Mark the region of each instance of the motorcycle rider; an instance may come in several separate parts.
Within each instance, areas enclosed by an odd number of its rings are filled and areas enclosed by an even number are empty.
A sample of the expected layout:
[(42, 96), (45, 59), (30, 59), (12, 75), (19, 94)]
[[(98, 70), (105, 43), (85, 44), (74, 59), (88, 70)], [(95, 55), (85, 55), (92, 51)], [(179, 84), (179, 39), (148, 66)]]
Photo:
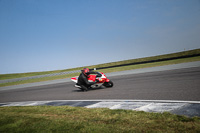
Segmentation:
[(78, 86), (81, 90), (86, 91), (87, 91), (90, 86), (98, 82), (99, 82), (96, 78), (96, 81), (94, 82), (88, 82), (88, 79), (86, 78), (88, 78), (90, 74), (98, 74), (98, 72), (91, 71), (87, 68), (85, 68), (81, 71), (83, 72), (79, 75), (78, 79), (78, 83), (75, 85)]

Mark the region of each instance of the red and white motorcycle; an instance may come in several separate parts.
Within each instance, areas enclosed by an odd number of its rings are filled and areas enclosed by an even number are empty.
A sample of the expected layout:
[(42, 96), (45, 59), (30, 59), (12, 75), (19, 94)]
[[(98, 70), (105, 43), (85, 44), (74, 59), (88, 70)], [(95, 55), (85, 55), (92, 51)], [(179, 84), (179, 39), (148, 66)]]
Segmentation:
[[(91, 84), (91, 88), (98, 88), (102, 86), (109, 87), (113, 87), (113, 82), (107, 78), (105, 74), (101, 72), (100, 73), (99, 71), (97, 75), (92, 75), (92, 74), (88, 76), (88, 81), (91, 82), (95, 82), (96, 78), (97, 79), (100, 81), (96, 83), (92, 85)], [(78, 82), (78, 76), (74, 77), (72, 77), (71, 80), (76, 83)], [(80, 89), (80, 87), (81, 86), (75, 85), (75, 87)]]

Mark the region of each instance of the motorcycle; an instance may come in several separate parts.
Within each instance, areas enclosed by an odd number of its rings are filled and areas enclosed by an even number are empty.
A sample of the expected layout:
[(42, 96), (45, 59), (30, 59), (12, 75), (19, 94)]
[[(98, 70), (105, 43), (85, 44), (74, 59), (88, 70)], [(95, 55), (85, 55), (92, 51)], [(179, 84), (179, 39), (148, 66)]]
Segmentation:
[[(88, 82), (95, 82), (97, 78), (97, 80), (98, 82), (90, 86), (92, 87), (89, 88), (100, 88), (102, 86), (109, 87), (113, 87), (113, 82), (109, 79), (108, 79), (104, 73), (100, 72), (97, 72), (99, 73), (94, 75), (92, 74), (88, 76)], [(76, 83), (79, 82), (78, 81), (78, 77), (80, 76), (75, 76), (77, 77), (72, 77), (71, 80)], [(75, 87), (81, 89), (81, 87), (77, 84), (75, 86)]]

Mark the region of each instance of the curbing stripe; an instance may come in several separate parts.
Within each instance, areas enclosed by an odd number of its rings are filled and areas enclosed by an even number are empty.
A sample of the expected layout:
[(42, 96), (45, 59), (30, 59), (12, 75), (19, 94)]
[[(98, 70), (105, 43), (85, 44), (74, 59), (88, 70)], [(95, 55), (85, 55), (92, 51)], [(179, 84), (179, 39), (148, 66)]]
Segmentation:
[(53, 101), (36, 101), (20, 102), (0, 103), (0, 107), (13, 106), (41, 106), (45, 105), (54, 106), (64, 106), (68, 105), (68, 106), (92, 108), (100, 108), (119, 109), (132, 110), (137, 111), (154, 112), (158, 113), (169, 112), (174, 113), (172, 114), (185, 115), (191, 117), (196, 116), (200, 117), (200, 101), (182, 101), (162, 100), (55, 100)]

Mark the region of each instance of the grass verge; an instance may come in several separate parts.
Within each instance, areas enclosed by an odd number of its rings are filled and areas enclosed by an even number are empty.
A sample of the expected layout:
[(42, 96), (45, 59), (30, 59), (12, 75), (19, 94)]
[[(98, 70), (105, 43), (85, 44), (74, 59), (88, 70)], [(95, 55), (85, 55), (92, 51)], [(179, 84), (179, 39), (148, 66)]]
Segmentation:
[[(142, 58), (137, 59), (133, 59), (121, 61), (108, 63), (95, 65), (89, 66), (83, 66), (85, 67), (92, 68), (106, 67), (111, 66), (124, 64), (135, 63), (143, 62), (148, 61), (159, 60), (171, 58), (175, 58), (184, 56), (188, 56), (199, 55), (200, 53), (200, 49), (193, 49), (195, 50), (186, 51), (175, 53), (168, 54), (155, 56)], [(27, 77), (41, 75), (57, 73), (71, 71), (77, 70), (81, 70), (83, 67), (80, 67), (76, 68), (68, 69), (52, 71), (36, 72), (24, 73), (8, 74), (0, 74), (0, 80), (10, 79), (17, 78)]]
[(89, 109), (81, 107), (57, 106), (31, 106), (27, 107), (0, 107), (0, 132), (12, 133), (15, 132), (97, 132), (101, 133), (114, 132), (152, 132), (200, 132), (200, 118), (198, 117), (189, 118), (184, 116), (175, 115), (168, 113), (152, 113), (142, 112), (127, 110), (122, 110), (98, 109)]
[[(128, 70), (144, 68), (160, 66), (168, 65), (172, 64), (176, 64), (183, 63), (187, 62), (200, 61), (200, 56), (196, 56), (198, 57), (193, 57), (180, 59), (165, 61), (150, 63), (149, 63), (134, 65), (125, 66), (121, 67), (111, 68), (99, 70), (100, 71), (104, 73), (114, 72)], [(46, 77), (34, 79), (25, 80), (21, 81), (5, 83), (0, 83), (0, 87), (15, 85), (30, 83), (45, 81), (60, 79), (69, 78), (74, 76), (78, 76), (80, 74), (78, 73), (71, 73), (73, 74), (59, 75), (50, 77)]]

